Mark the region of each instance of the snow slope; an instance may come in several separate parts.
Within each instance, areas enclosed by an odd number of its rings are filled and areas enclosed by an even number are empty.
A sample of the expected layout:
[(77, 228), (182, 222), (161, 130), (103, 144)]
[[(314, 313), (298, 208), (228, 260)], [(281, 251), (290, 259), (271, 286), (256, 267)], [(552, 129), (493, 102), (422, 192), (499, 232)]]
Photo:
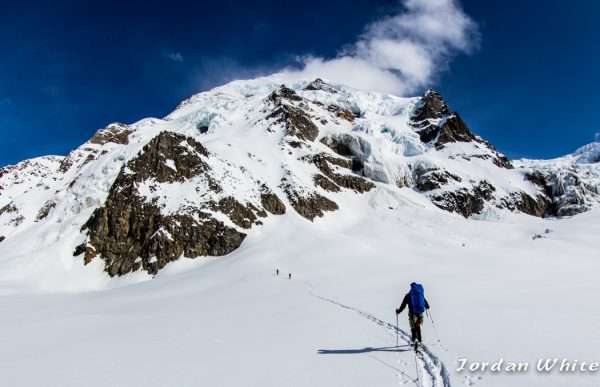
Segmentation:
[[(400, 315), (400, 348), (395, 348), (394, 311), (412, 280), (424, 283), (441, 342), (437, 343), (429, 320), (423, 330), (430, 353), (417, 366), (423, 385), (458, 385), (466, 381), (482, 386), (596, 386), (598, 376), (525, 373), (521, 375), (455, 373), (455, 360), (465, 357), (477, 361), (513, 360), (535, 362), (539, 356), (595, 360), (598, 355), (600, 314), (595, 301), (600, 293), (597, 253), (600, 212), (594, 211), (569, 219), (551, 220), (508, 214), (503, 221), (472, 221), (441, 211), (408, 189), (378, 189), (371, 193), (367, 202), (348, 194), (341, 206), (353, 209), (351, 218), (341, 210), (311, 224), (299, 216), (269, 218), (264, 227), (255, 229), (243, 247), (226, 257), (201, 260), (181, 260), (168, 266), (151, 281), (102, 291), (70, 294), (14, 294), (0, 298), (3, 384), (13, 386), (106, 386), (216, 385), (221, 386), (298, 386), (321, 385), (349, 386), (415, 384), (415, 357), (406, 346), (407, 316)], [(541, 233), (546, 238), (532, 240), (534, 233)]]

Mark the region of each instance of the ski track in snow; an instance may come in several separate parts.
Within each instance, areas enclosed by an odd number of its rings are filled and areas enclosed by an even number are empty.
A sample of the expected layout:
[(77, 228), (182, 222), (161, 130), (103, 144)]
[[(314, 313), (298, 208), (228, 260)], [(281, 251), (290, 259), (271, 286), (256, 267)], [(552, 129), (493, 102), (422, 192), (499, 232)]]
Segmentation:
[[(399, 373), (396, 375), (401, 378), (400, 384), (412, 382), (418, 386), (447, 387), (451, 386), (449, 374), (447, 369), (443, 362), (424, 345), (420, 346), (419, 355), (415, 356), (418, 372), (417, 378), (412, 378), (404, 371), (373, 355), (366, 355), (376, 360)], [(340, 307), (352, 311), (378, 325), (389, 333), (393, 341), (397, 333), (403, 343), (410, 347), (411, 341), (410, 335), (405, 331), (370, 314), (357, 308), (349, 306), (335, 300), (316, 294), (312, 291), (312, 284), (304, 281), (298, 281), (308, 285), (307, 294), (313, 297)]]

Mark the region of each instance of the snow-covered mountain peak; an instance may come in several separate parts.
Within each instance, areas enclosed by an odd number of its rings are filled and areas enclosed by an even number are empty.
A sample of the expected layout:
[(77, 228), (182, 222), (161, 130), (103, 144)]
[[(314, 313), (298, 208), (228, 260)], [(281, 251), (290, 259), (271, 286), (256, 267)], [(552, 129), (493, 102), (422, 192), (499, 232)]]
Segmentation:
[(596, 163), (600, 162), (600, 142), (595, 142), (588, 144), (581, 147), (572, 154), (577, 157), (576, 162), (579, 163)]
[[(429, 202), (428, 211), (445, 211), (468, 217), (479, 217), (484, 213), (518, 211), (537, 216), (565, 215), (587, 210), (598, 204), (597, 174), (585, 179), (560, 179), (561, 189), (552, 189), (551, 167), (519, 161), (517, 169), (487, 141), (476, 135), (437, 91), (429, 90), (422, 96), (409, 98), (353, 89), (321, 79), (288, 81), (277, 75), (248, 81), (237, 81), (190, 97), (164, 119), (148, 118), (129, 125), (114, 123), (95, 133), (90, 140), (66, 156), (35, 159), (0, 170), (0, 249), (35, 251), (55, 249), (60, 256), (75, 254), (79, 263), (98, 262), (112, 276), (143, 270), (153, 274), (177, 258), (229, 254), (269, 218), (279, 216), (313, 223), (326, 216), (350, 216), (355, 202), (366, 202), (379, 189), (416, 193)], [(37, 243), (26, 242), (25, 235), (40, 235)]]
[(418, 104), (411, 118), (418, 124), (419, 124), (426, 120), (437, 120), (445, 118), (453, 113), (447, 103), (438, 92), (433, 89), (428, 89), (424, 94)]

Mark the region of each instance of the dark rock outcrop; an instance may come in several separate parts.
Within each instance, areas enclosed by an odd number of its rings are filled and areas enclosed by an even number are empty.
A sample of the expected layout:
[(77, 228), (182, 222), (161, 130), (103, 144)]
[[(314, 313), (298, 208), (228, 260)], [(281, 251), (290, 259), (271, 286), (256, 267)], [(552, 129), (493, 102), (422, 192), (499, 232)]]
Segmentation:
[(313, 221), (315, 217), (323, 217), (325, 211), (334, 211), (339, 208), (337, 204), (331, 200), (315, 192), (308, 192), (295, 186), (287, 177), (283, 177), (281, 183), (281, 187), (285, 193), (288, 200), (296, 212), (308, 220)]
[(473, 133), (458, 113), (452, 111), (440, 94), (432, 90), (428, 90), (422, 98), (411, 116), (412, 125), (419, 136), (421, 141), (428, 144), (431, 142), (436, 149), (442, 149), (447, 143), (464, 142), (475, 142), (481, 144), (490, 150), (493, 155), (493, 163), (497, 166), (503, 168), (511, 169), (514, 167), (507, 158), (501, 154), (488, 142)]
[(466, 218), (470, 217), (471, 215), (480, 213), (483, 208), (485, 203), (484, 200), (465, 188), (454, 191), (448, 191), (434, 197), (432, 199), (433, 204), (444, 210), (461, 214)]
[(218, 203), (211, 206), (213, 211), (218, 211), (228, 216), (231, 221), (237, 226), (248, 229), (257, 221), (257, 214), (262, 217), (266, 217), (266, 213), (260, 211), (255, 207), (249, 204), (245, 206), (240, 203), (234, 198), (229, 196), (221, 199)]
[(117, 144), (128, 144), (129, 140), (129, 135), (133, 132), (126, 125), (118, 123), (109, 125), (107, 128), (96, 131), (95, 135), (88, 141), (93, 144), (98, 144), (102, 145), (111, 142)]
[[(160, 183), (177, 181), (181, 182), (204, 173), (210, 168), (202, 158), (202, 156), (208, 157), (208, 151), (199, 143), (193, 139), (180, 134), (165, 131), (160, 133), (157, 137), (144, 146), (140, 154), (128, 163), (128, 168), (135, 172), (133, 176), (135, 182), (140, 182), (151, 178)], [(211, 185), (217, 188), (219, 184), (215, 181), (211, 181)]]
[(264, 209), (270, 213), (276, 215), (280, 215), (285, 214), (286, 208), (283, 202), (274, 194), (270, 192), (262, 192), (261, 195), (261, 203)]
[(9, 221), (9, 224), (14, 226), (15, 227), (19, 226), (21, 224), (25, 221), (25, 217), (22, 215), (20, 215), (14, 218)]
[(315, 217), (323, 217), (325, 211), (335, 211), (339, 209), (337, 204), (329, 199), (317, 193), (313, 193), (304, 197), (298, 195), (294, 192), (290, 192), (288, 195), (288, 199), (296, 212), (308, 220), (313, 221)]
[[(369, 191), (376, 186), (373, 183), (358, 175), (335, 173), (329, 164), (332, 164), (342, 168), (353, 170), (355, 165), (354, 160), (343, 159), (332, 157), (322, 153), (310, 157), (310, 159), (324, 175), (338, 186), (341, 187), (351, 189), (357, 192), (362, 193)], [(321, 186), (326, 189), (323, 185), (328, 186), (329, 184), (321, 178), (315, 178), (318, 179)]]
[(354, 113), (349, 110), (336, 105), (327, 105), (327, 110), (331, 112), (336, 114), (337, 117), (345, 120), (350, 122), (354, 122), (355, 118), (357, 118), (357, 117)]
[(365, 168), (360, 156), (361, 152), (354, 149), (355, 148), (362, 148), (359, 139), (350, 135), (342, 135), (334, 137), (329, 136), (323, 137), (320, 141), (339, 155), (348, 158), (352, 162), (351, 170), (356, 173), (359, 173)]
[(492, 199), (495, 189), (492, 185), (485, 181), (483, 181), (471, 190), (463, 188), (453, 191), (447, 191), (433, 197), (432, 200), (433, 204), (446, 211), (458, 213), (467, 218), (474, 214), (479, 214), (483, 209), (486, 202)]
[(346, 142), (339, 141), (338, 139), (334, 137), (326, 136), (321, 139), (321, 143), (327, 146), (339, 155), (343, 156), (348, 157), (354, 156), (354, 154)]
[(425, 93), (419, 103), (416, 107), (411, 119), (417, 127), (424, 127), (430, 124), (428, 121), (434, 119), (439, 119), (452, 114), (452, 112), (445, 100), (441, 96), (440, 94), (430, 88)]
[(314, 184), (322, 188), (327, 191), (332, 192), (339, 192), (341, 189), (338, 185), (333, 182), (328, 178), (321, 174), (316, 174), (313, 178)]
[(493, 199), (493, 195), (496, 190), (496, 188), (486, 180), (482, 180), (473, 190), (477, 195), (481, 197), (487, 201), (489, 201)]
[(56, 205), (55, 201), (49, 200), (44, 205), (39, 211), (36, 217), (36, 221), (39, 221), (47, 217), (49, 213)]
[(0, 236), (0, 243), (4, 241), (5, 240), (5, 236)]
[(418, 190), (424, 192), (433, 190), (441, 188), (441, 186), (446, 184), (450, 181), (454, 181), (459, 182), (463, 179), (447, 171), (440, 171), (436, 170), (434, 171), (429, 171), (419, 175), (416, 181), (416, 186)]
[(11, 213), (18, 212), (18, 209), (14, 206), (15, 205), (11, 202), (0, 208), (0, 216), (6, 213)]
[(535, 170), (529, 173), (524, 177), (542, 189), (543, 194), (538, 197), (538, 201), (543, 200), (546, 208), (543, 216), (570, 216), (587, 211), (590, 207), (587, 201), (589, 197), (596, 197), (600, 196), (600, 191), (597, 185), (588, 183), (581, 177), (576, 165), (567, 168), (554, 170), (546, 169)]
[[(182, 181), (188, 178), (202, 174), (208, 178), (209, 166), (201, 159), (209, 154), (202, 145), (189, 138), (176, 133), (162, 132), (145, 146), (140, 153), (123, 168), (111, 188), (104, 206), (96, 210), (82, 228), (88, 235), (87, 241), (75, 249), (74, 255), (85, 254), (84, 260), (87, 264), (97, 255), (105, 261), (107, 271), (111, 276), (122, 275), (141, 268), (150, 273), (154, 273), (170, 262), (184, 256), (190, 258), (209, 255), (216, 256), (228, 254), (238, 248), (246, 235), (227, 225), (198, 209), (176, 214), (163, 214), (156, 204), (148, 201), (137, 192), (137, 184), (150, 179), (160, 182)], [(217, 207), (229, 213), (233, 221), (243, 226), (249, 226), (257, 217), (245, 207), (224, 199)], [(208, 186), (219, 189), (215, 181)], [(164, 164), (171, 159), (170, 166)]]
[(94, 257), (99, 256), (105, 261), (107, 271), (111, 276), (122, 275), (140, 268), (150, 273), (155, 273), (169, 262), (176, 260), (183, 256), (190, 258), (209, 255), (218, 256), (230, 253), (241, 245), (245, 235), (200, 211), (193, 215), (162, 215), (158, 207), (144, 202), (126, 188), (121, 190), (119, 184), (116, 189), (111, 191), (106, 206), (96, 210), (82, 229), (88, 231), (88, 240), (84, 247), (77, 247), (75, 254), (85, 250), (84, 263), (89, 263)]
[(311, 119), (303, 110), (289, 105), (282, 104), (266, 117), (269, 119), (273, 118), (276, 122), (281, 124), (285, 127), (287, 135), (298, 138), (298, 139), (308, 141), (313, 141), (317, 138), (319, 131), (317, 126), (313, 123)]
[(303, 99), (293, 90), (282, 84), (278, 89), (272, 92), (266, 99), (271, 102), (276, 106), (280, 106), (284, 100), (293, 101), (299, 102)]
[(322, 79), (318, 78), (305, 87), (305, 90), (320, 90), (331, 93), (337, 93), (337, 90), (331, 85), (325, 82)]
[(472, 141), (481, 142), (481, 139), (474, 135), (470, 130), (466, 124), (458, 114), (452, 112), (452, 115), (446, 117), (441, 125), (434, 123), (429, 123), (429, 120), (421, 121), (415, 124), (415, 127), (420, 128), (417, 131), (422, 142), (427, 143), (435, 142), (433, 143), (437, 150), (443, 148), (445, 144), (455, 142), (470, 142)]
[[(542, 217), (547, 216), (553, 213), (554, 209), (551, 201), (544, 196), (543, 195), (539, 195), (535, 198), (523, 192), (519, 192), (512, 195), (512, 200), (514, 204), (514, 207), (520, 211), (533, 216)], [(509, 209), (513, 209), (513, 205), (509, 205)]]
[(446, 119), (443, 125), (439, 129), (435, 145), (438, 149), (443, 147), (444, 144), (455, 142), (469, 142), (478, 140), (476, 136), (470, 131), (466, 124), (458, 114), (454, 114)]

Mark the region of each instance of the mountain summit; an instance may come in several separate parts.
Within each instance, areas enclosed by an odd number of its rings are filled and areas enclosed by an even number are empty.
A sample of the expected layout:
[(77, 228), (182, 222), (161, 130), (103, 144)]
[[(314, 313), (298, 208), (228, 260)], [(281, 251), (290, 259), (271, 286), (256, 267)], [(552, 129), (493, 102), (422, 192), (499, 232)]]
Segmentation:
[[(593, 145), (565, 158), (546, 161), (520, 160), (512, 163), (489, 143), (474, 133), (438, 92), (429, 89), (422, 97), (408, 98), (355, 90), (318, 79), (282, 85), (274, 77), (248, 81), (239, 81), (196, 95), (180, 104), (176, 110), (163, 119), (149, 118), (130, 125), (115, 123), (97, 132), (91, 139), (65, 157), (51, 156), (29, 160), (0, 169), (0, 250), (28, 253), (50, 248), (62, 257), (73, 256), (83, 265), (98, 261), (111, 277), (141, 270), (153, 274), (180, 257), (223, 256), (239, 248), (250, 229), (260, 228), (266, 218), (276, 216), (302, 217), (308, 223), (335, 212), (352, 213), (345, 199), (349, 195), (363, 196), (365, 202), (380, 189), (405, 189), (415, 191), (432, 203), (431, 211), (442, 210), (468, 218), (505, 211), (522, 212), (535, 216), (560, 216), (577, 214), (598, 205), (600, 199), (597, 148)], [(36, 243), (27, 242), (23, 235), (38, 236)]]

